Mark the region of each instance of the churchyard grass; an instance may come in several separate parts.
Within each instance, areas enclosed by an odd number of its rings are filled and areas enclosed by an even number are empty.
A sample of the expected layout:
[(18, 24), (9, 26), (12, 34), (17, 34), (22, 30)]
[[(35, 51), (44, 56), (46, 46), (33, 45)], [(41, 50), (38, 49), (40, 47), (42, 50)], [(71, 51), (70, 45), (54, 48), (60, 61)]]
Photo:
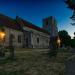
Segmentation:
[(15, 54), (15, 60), (6, 59), (1, 61), (0, 62), (0, 75), (64, 75), (65, 69), (65, 64), (64, 63), (66, 60), (67, 59), (71, 56), (72, 56), (72, 53), (68, 52), (69, 51), (65, 52), (61, 52), (60, 49), (56, 57), (48, 57), (50, 56), (46, 53), (48, 52), (43, 51), (39, 51), (33, 50), (35, 51), (27, 51), (29, 52), (21, 51), (16, 51)]

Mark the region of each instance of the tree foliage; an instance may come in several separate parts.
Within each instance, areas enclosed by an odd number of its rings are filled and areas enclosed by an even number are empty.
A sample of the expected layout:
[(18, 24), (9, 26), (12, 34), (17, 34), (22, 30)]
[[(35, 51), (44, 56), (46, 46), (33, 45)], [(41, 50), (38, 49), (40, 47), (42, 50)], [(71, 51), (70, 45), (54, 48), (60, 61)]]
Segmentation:
[(71, 39), (70, 44), (72, 48), (75, 48), (75, 39)]
[(61, 46), (65, 45), (66, 46), (70, 46), (71, 37), (70, 36), (67, 31), (63, 30), (58, 32), (61, 42)]

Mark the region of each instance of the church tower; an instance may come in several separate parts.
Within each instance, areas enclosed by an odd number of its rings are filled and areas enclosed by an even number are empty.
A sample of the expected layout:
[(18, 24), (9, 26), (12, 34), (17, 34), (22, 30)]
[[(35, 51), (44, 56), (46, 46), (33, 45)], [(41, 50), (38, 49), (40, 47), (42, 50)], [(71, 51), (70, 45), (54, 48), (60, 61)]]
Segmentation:
[(50, 16), (50, 17), (43, 19), (43, 29), (48, 30), (46, 31), (50, 32), (50, 36), (58, 36), (58, 32), (57, 23), (56, 19), (54, 17)]

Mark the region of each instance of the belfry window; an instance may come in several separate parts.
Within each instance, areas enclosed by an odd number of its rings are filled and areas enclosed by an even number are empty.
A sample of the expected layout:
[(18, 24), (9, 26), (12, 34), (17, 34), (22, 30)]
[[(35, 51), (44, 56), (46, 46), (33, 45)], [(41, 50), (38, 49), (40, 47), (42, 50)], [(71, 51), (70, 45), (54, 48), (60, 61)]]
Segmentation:
[(48, 26), (48, 21), (46, 21), (46, 26)]

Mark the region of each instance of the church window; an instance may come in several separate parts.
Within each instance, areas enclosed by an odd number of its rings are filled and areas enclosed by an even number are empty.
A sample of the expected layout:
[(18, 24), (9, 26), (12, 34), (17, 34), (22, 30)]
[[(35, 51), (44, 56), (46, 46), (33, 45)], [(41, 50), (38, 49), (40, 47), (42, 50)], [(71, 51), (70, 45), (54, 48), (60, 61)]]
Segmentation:
[(26, 38), (26, 46), (27, 48), (29, 43), (28, 42), (28, 38)]
[(37, 38), (37, 43), (39, 43), (39, 38)]
[(21, 43), (21, 35), (18, 35), (18, 43)]

